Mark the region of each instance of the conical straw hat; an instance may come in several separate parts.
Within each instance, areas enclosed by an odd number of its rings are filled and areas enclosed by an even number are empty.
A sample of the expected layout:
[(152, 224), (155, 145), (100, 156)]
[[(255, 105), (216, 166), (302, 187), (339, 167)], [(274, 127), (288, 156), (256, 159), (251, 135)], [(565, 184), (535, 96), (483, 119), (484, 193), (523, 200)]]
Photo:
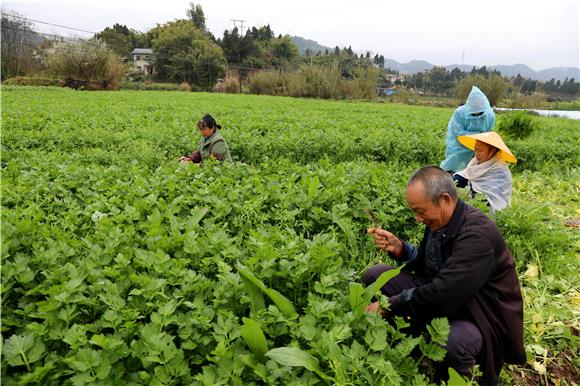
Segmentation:
[(461, 136), (457, 137), (457, 139), (461, 144), (470, 149), (474, 151), (475, 144), (478, 140), (482, 142), (486, 143), (499, 149), (500, 151), (500, 157), (503, 161), (507, 162), (516, 163), (517, 161), (515, 157), (503, 141), (501, 137), (495, 132), (486, 132), (477, 134)]

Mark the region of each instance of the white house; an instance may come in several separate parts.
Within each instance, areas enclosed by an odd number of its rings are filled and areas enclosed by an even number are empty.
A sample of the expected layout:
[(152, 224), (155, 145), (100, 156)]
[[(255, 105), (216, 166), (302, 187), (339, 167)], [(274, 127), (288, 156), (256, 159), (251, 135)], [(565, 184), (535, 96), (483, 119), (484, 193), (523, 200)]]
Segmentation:
[(152, 49), (148, 48), (136, 48), (131, 52), (134, 65), (143, 73), (149, 75), (153, 74), (152, 57), (153, 53)]
[(405, 76), (403, 75), (390, 74), (386, 74), (386, 78), (389, 82), (393, 83), (396, 81), (404, 82), (405, 80)]

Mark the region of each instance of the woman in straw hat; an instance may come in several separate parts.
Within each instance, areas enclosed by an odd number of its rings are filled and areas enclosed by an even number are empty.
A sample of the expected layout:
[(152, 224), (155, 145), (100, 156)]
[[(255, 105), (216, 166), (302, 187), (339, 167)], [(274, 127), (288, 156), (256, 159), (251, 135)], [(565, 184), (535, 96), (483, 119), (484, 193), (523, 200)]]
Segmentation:
[(473, 156), (473, 152), (463, 146), (458, 141), (459, 136), (488, 132), (493, 129), (495, 122), (495, 115), (487, 97), (479, 88), (473, 86), (467, 99), (465, 104), (459, 107), (454, 111), (453, 115), (448, 124), (446, 138), (446, 142), (445, 159), (441, 162), (440, 167), (449, 172), (456, 172), (465, 168), (469, 161)]
[(515, 157), (497, 133), (493, 132), (487, 132), (485, 133), (462, 136), (458, 136), (458, 141), (465, 147), (474, 151), (475, 156), (468, 164), (466, 168), (454, 174), (453, 178), (458, 187), (462, 187), (469, 186), (473, 197), (478, 193), (484, 194), (493, 212), (499, 211), (508, 205), (512, 192), (512, 176), (509, 170), (507, 163), (516, 163), (517, 161)]

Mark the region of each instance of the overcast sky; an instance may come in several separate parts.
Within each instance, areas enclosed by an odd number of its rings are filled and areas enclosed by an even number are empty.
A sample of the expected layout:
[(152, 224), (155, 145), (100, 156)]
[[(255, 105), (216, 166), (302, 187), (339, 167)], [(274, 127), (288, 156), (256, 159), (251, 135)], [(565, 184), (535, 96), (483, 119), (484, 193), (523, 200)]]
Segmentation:
[[(536, 70), (559, 66), (580, 67), (580, 0), (493, 0), (481, 1), (459, 0), (439, 0), (435, 1), (403, 0), (396, 1), (290, 0), (279, 2), (268, 0), (199, 0), (194, 3), (202, 5), (209, 30), (217, 37), (221, 37), (224, 30), (233, 28), (232, 18), (245, 20), (244, 27), (270, 24), (275, 33), (295, 35), (314, 40), (325, 46), (351, 46), (357, 52), (370, 51), (401, 62), (418, 59), (441, 65), (461, 63), (464, 51), (464, 64), (485, 65), (524, 63)], [(3, 9), (16, 11), (29, 18), (97, 32), (115, 23), (123, 24), (144, 32), (157, 24), (184, 17), (190, 1), (174, 0), (72, 0), (56, 2), (45, 0), (2, 2)], [(38, 31), (63, 35), (91, 36), (85, 33), (68, 31), (61, 28), (37, 24)]]

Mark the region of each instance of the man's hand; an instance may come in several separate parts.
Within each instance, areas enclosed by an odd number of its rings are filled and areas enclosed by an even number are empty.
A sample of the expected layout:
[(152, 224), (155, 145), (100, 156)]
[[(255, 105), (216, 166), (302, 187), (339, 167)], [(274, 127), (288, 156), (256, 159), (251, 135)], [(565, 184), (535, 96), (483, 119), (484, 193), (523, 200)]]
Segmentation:
[(182, 156), (184, 157), (181, 157), (179, 161), (182, 163), (190, 162), (191, 160), (191, 158), (186, 156)]
[(385, 310), (381, 308), (380, 303), (379, 301), (376, 301), (370, 304), (365, 307), (365, 312), (373, 313), (380, 313), (380, 315), (384, 317), (386, 313), (385, 314)]
[(403, 245), (402, 241), (393, 234), (378, 227), (368, 229), (367, 233), (372, 235), (375, 239), (375, 243), (377, 247), (385, 252), (394, 254), (397, 258), (401, 255), (403, 251)]

